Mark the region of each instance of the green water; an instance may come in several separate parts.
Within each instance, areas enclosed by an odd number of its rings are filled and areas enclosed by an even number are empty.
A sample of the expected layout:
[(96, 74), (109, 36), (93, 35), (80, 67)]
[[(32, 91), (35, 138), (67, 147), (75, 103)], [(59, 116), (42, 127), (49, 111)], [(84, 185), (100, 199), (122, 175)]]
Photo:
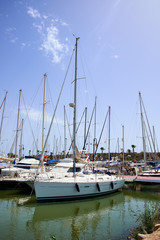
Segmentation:
[(22, 193), (19, 189), (5, 190), (0, 190), (0, 240), (20, 240), (18, 239), (27, 240), (35, 239), (38, 240), (48, 240), (55, 236), (56, 240), (76, 240), (80, 239), (93, 240), (109, 239), (114, 240), (126, 239), (131, 229), (137, 226), (137, 220), (140, 213), (143, 212), (146, 205), (158, 203), (160, 199), (160, 185), (152, 186), (143, 186), (139, 185), (135, 187), (132, 185), (128, 185), (129, 187), (119, 192), (102, 197), (89, 200), (78, 201), (63, 203), (37, 203), (34, 194), (29, 201), (24, 203), (23, 205), (19, 205), (19, 201), (28, 196), (28, 194)]

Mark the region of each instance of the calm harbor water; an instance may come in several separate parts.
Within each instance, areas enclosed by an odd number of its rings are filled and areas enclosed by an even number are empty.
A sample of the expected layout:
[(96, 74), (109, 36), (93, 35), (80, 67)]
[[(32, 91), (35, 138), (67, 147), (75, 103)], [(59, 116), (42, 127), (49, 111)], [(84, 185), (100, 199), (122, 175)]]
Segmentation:
[(6, 190), (0, 190), (0, 240), (15, 240), (19, 239), (28, 240), (34, 239), (39, 240), (48, 240), (55, 236), (56, 240), (71, 240), (84, 239), (88, 240), (91, 239), (95, 240), (108, 239), (113, 240), (126, 239), (131, 229), (132, 229), (138, 225), (137, 221), (139, 214), (143, 212), (145, 207), (149, 205), (159, 203), (160, 197), (160, 185), (152, 186), (147, 186), (137, 185), (136, 188), (131, 184), (126, 188), (119, 192), (102, 197), (88, 200), (60, 203), (37, 203), (34, 196), (27, 202), (20, 206), (19, 201), (28, 196), (28, 195), (18, 189)]

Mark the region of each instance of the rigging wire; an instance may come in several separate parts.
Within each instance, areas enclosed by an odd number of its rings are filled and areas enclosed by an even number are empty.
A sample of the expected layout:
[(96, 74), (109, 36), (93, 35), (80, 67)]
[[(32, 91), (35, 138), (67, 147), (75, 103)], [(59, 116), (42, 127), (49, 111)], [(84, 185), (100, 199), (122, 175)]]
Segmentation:
[[(35, 99), (37, 95), (41, 85), (41, 81), (36, 92), (35, 92), (35, 95), (33, 96), (33, 99), (30, 108), (29, 108), (28, 113), (30, 110), (34, 102)], [(10, 153), (12, 153), (13, 150), (13, 148), (15, 144), (15, 137), (13, 136), (14, 140), (13, 140), (13, 143), (12, 142), (11, 149), (10, 149)], [(22, 97), (24, 99), (23, 94), (22, 94)], [(23, 92), (22, 92), (23, 93)], [(29, 117), (28, 118), (29, 118)], [(32, 129), (32, 128), (31, 128)]]
[(33, 104), (35, 100), (41, 86), (43, 81), (43, 78), (42, 78), (38, 87), (37, 90), (33, 96), (33, 99), (29, 108), (28, 113), (30, 111)]
[(152, 153), (153, 151), (151, 143), (149, 136), (148, 130), (145, 122), (144, 121), (144, 126), (147, 136), (148, 141), (150, 148), (150, 149)]
[(107, 117), (109, 113), (109, 111), (107, 111), (107, 113), (105, 117), (105, 118), (102, 129), (100, 135), (98, 142), (96, 146), (96, 149), (94, 153), (93, 154), (93, 161), (94, 159), (96, 154), (99, 146), (99, 142), (100, 143), (103, 132), (107, 118)]
[(70, 137), (71, 143), (72, 146), (72, 135), (70, 129), (68, 118), (67, 113), (65, 111), (67, 123)]
[(148, 118), (146, 112), (145, 107), (141, 96), (141, 98), (142, 104), (144, 111), (147, 123), (150, 134), (152, 142), (154, 149), (155, 153), (156, 152), (153, 139), (152, 133), (150, 127)]
[[(88, 66), (88, 61), (86, 61), (85, 55), (82, 47), (80, 43), (79, 48), (82, 50), (79, 52), (83, 52), (84, 60), (85, 65), (87, 70), (89, 73), (89, 75), (92, 77), (90, 77), (92, 85), (91, 83), (91, 85), (93, 88), (94, 92), (94, 96), (97, 96), (97, 93), (93, 78), (93, 77), (90, 70)], [(87, 81), (85, 80), (86, 86), (88, 90), (87, 84)], [(83, 64), (82, 66), (84, 66)], [(81, 58), (81, 55), (80, 56)]]
[(24, 104), (27, 115), (24, 121), (25, 121), (28, 116), (28, 119), (31, 130), (34, 141), (34, 143), (36, 147), (36, 152), (38, 149), (38, 148), (35, 137), (33, 131), (29, 117), (29, 114), (27, 113), (29, 113), (26, 106), (23, 94), (22, 93), (22, 97)]
[(48, 133), (45, 140), (44, 146), (42, 151), (40, 160), (39, 164), (39, 168), (38, 166), (35, 176), (35, 180), (38, 172), (38, 168), (39, 170), (40, 165), (43, 161), (44, 154), (45, 150), (48, 140), (52, 126), (53, 122), (55, 117), (56, 111), (57, 110), (61, 95), (62, 95), (62, 93), (64, 86), (68, 73), (72, 59), (75, 49), (76, 48), (74, 48), (70, 59), (66, 74), (65, 75), (61, 88), (58, 98), (54, 111), (51, 122), (49, 128)]
[(87, 133), (84, 140), (83, 150), (85, 150), (86, 142), (89, 134), (90, 128), (92, 121), (93, 116), (95, 111), (95, 103), (94, 105), (91, 116), (88, 128)]
[(5, 96), (0, 107), (0, 111), (6, 99), (7, 95), (8, 92), (6, 92)]
[[(13, 150), (15, 146), (16, 139), (16, 135), (15, 135), (12, 145), (10, 149), (10, 152), (8, 153), (13, 153)], [(20, 123), (18, 128), (19, 130), (18, 129), (18, 134), (17, 139), (19, 137), (19, 133), (21, 128), (22, 128), (22, 120), (21, 123)], [(16, 156), (15, 155), (15, 157), (16, 157)]]
[[(65, 111), (66, 115), (67, 123), (70, 135), (71, 141), (71, 143), (68, 151), (66, 155), (67, 156), (68, 155), (71, 148), (72, 146), (73, 148), (72, 144), (73, 146), (73, 140), (71, 134), (68, 120), (67, 114)], [(80, 121), (77, 127), (76, 132), (77, 133), (83, 118), (85, 111), (86, 110), (84, 110), (81, 117)]]
[[(49, 81), (47, 81), (47, 87), (49, 94), (49, 95), (51, 102), (52, 110), (54, 110), (55, 106), (54, 106), (51, 93), (51, 89), (49, 85)], [(61, 136), (58, 122), (56, 117), (55, 116), (55, 120), (57, 128), (59, 135), (60, 136)]]

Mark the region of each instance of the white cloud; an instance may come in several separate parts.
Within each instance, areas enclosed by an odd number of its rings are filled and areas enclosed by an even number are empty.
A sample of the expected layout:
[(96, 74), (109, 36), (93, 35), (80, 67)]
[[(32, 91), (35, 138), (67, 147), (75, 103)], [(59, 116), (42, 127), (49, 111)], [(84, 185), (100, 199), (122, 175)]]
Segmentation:
[(67, 23), (62, 21), (61, 24), (63, 26), (68, 26), (68, 24)]
[(7, 34), (10, 34), (16, 30), (16, 28), (14, 27), (12, 28), (10, 27), (5, 30)]
[(33, 9), (32, 7), (28, 7), (28, 11), (27, 12), (31, 17), (36, 18), (40, 18), (40, 14), (37, 9)]
[[(39, 121), (40, 120), (42, 115), (42, 111), (38, 111), (38, 110), (32, 108), (32, 110), (31, 108), (28, 114), (30, 120)], [(26, 114), (26, 112), (23, 112), (23, 114)]]
[(21, 45), (21, 47), (30, 47), (32, 45), (29, 43), (22, 42)]
[(117, 59), (121, 57), (117, 54), (113, 54), (115, 55), (112, 55), (112, 58)]
[(26, 46), (26, 43), (21, 43), (21, 46), (24, 47)]
[(42, 30), (42, 25), (33, 23), (33, 25), (37, 30), (39, 32), (43, 31)]
[[(25, 108), (21, 108), (21, 114), (24, 116), (28, 116), (31, 121), (38, 121), (36, 122), (42, 121), (42, 110), (38, 110), (34, 108), (30, 108), (30, 111), (29, 109), (28, 114)], [(49, 121), (51, 121), (51, 116), (48, 115), (47, 117), (47, 121), (51, 122)]]
[(43, 18), (46, 19), (49, 17), (45, 15), (44, 14)]
[[(21, 113), (25, 118), (25, 116), (29, 117), (29, 119), (30, 121), (39, 122), (41, 121), (42, 123), (42, 110), (38, 110), (34, 108), (30, 108), (30, 111), (29, 109), (28, 114), (25, 108), (21, 108)], [(50, 113), (45, 113), (45, 122), (46, 124), (50, 124), (52, 119), (52, 117)], [(64, 121), (62, 119), (58, 118), (55, 117), (55, 119), (54, 123), (62, 125), (64, 124)]]
[(65, 44), (61, 43), (59, 39), (58, 38), (59, 31), (57, 27), (53, 26), (49, 27), (48, 27), (46, 31), (47, 31), (46, 37), (45, 35), (44, 38), (43, 42), (41, 46), (41, 50), (45, 50), (46, 54), (48, 55), (52, 55), (52, 61), (55, 63), (59, 63), (61, 60), (64, 54), (68, 52), (68, 46)]
[(19, 39), (16, 37), (10, 40), (12, 41), (10, 42), (14, 43)]
[(11, 43), (16, 43), (18, 41), (18, 37), (16, 35), (16, 28), (14, 27), (8, 27), (10, 28), (6, 28), (5, 32), (8, 38)]
[[(68, 39), (66, 38), (65, 37), (64, 44), (59, 38), (59, 31), (60, 27), (69, 25), (66, 22), (61, 20), (62, 19), (54, 18), (54, 19), (50, 16), (40, 14), (38, 11), (39, 10), (34, 9), (31, 7), (29, 7), (27, 13), (37, 21), (32, 23), (34, 27), (40, 35), (41, 41), (41, 45), (39, 48), (40, 50), (45, 52), (46, 55), (51, 57), (53, 63), (60, 63), (65, 55), (68, 51), (69, 49), (67, 43)], [(50, 22), (49, 20), (50, 18)]]

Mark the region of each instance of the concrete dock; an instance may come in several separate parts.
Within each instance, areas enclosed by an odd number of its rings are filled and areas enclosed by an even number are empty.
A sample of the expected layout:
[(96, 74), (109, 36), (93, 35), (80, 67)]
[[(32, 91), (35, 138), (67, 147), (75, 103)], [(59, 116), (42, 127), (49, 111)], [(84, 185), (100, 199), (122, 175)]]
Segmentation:
[(122, 177), (124, 177), (126, 183), (133, 182), (148, 183), (152, 184), (157, 183), (155, 184), (160, 184), (160, 177), (156, 177), (144, 176), (134, 176), (126, 175), (122, 175)]

